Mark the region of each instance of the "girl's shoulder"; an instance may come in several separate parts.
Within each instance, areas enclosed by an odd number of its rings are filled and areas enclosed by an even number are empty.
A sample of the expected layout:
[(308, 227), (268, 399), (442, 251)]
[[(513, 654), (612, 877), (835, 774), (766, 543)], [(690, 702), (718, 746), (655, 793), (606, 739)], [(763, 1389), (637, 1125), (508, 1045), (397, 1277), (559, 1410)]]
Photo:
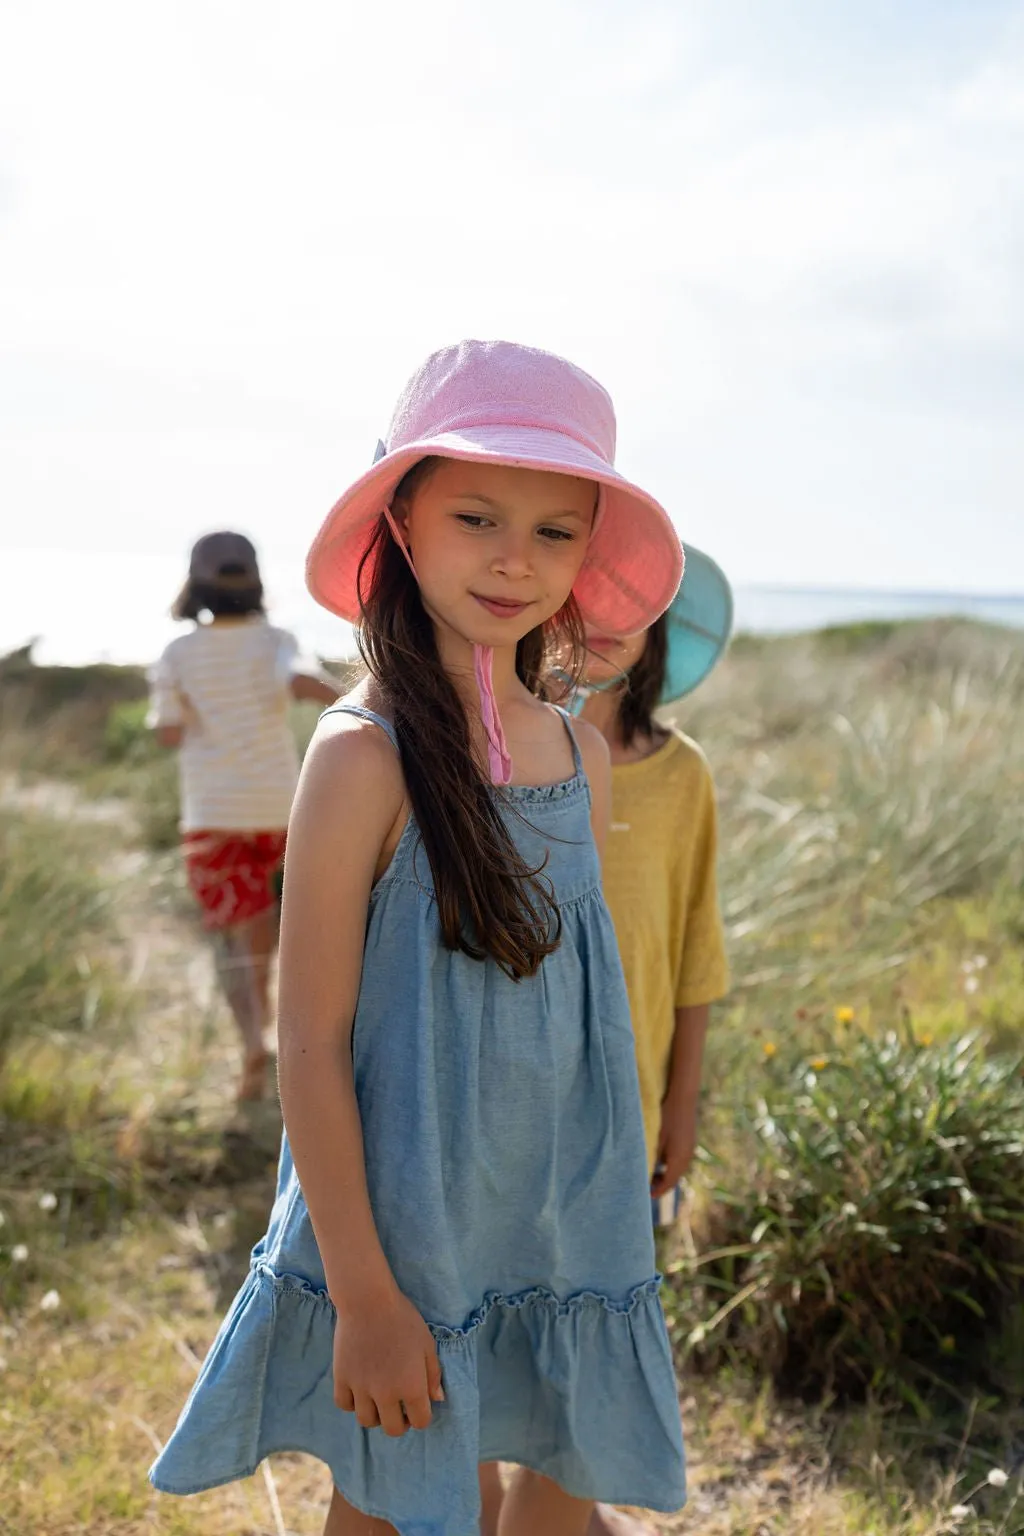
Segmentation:
[(164, 648), (155, 662), (151, 664), (149, 671), (151, 676), (158, 671), (172, 667), (183, 658), (188, 656), (194, 648), (193, 643), (196, 632), (194, 628), (175, 636)]
[(399, 755), (387, 731), (392, 722), (363, 702), (364, 696), (359, 688), (322, 713), (304, 758), (299, 793), (305, 813), (327, 828), (352, 815), (388, 824), (397, 817), (407, 799)]
[(670, 755), (677, 764), (678, 770), (699, 779), (711, 779), (712, 771), (706, 754), (698, 742), (673, 724), (664, 727), (674, 750)]
[(596, 777), (606, 779), (610, 774), (611, 759), (609, 746), (602, 732), (592, 724), (579, 718), (571, 719), (561, 710), (571, 735), (575, 738), (587, 777), (592, 781)]
[(315, 754), (348, 773), (380, 772), (401, 782), (402, 777), (392, 714), (387, 705), (364, 680), (321, 714), (307, 754)]
[(261, 631), (266, 640), (277, 650), (293, 652), (297, 653), (300, 648), (298, 639), (291, 631), (272, 624), (263, 618)]
[(714, 783), (708, 759), (699, 744), (674, 726), (662, 726), (663, 738), (648, 755), (637, 760), (616, 764), (613, 769), (613, 781), (617, 795), (659, 804), (666, 813), (673, 807), (681, 808), (689, 817), (714, 798)]
[(661, 751), (661, 771), (657, 776), (657, 795), (667, 816), (670, 806), (686, 825), (696, 828), (704, 824), (709, 816), (714, 816), (716, 795), (712, 770), (702, 747), (693, 739), (675, 727), (669, 727), (669, 739)]

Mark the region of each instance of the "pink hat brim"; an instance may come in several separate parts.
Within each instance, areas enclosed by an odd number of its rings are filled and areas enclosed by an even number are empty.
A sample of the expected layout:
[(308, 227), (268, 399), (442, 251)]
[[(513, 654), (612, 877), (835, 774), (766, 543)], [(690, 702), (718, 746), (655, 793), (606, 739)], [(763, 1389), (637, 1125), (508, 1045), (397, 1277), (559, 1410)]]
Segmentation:
[(405, 474), (424, 457), (433, 456), (543, 470), (591, 479), (604, 487), (600, 515), (573, 590), (585, 622), (610, 635), (634, 634), (647, 627), (671, 604), (683, 574), (683, 549), (665, 508), (578, 441), (556, 431), (533, 427), (481, 425), (468, 431), (445, 433), (402, 446), (378, 461), (335, 504), (315, 538), (305, 564), (308, 589), (319, 604), (353, 624), (361, 620), (357, 578), (359, 568), (380, 517)]

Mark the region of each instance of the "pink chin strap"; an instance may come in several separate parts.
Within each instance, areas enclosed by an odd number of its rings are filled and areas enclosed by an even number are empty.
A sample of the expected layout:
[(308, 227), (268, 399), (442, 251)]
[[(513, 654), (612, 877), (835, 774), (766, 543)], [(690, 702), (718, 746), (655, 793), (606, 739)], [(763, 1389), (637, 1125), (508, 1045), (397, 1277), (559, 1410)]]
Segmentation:
[(492, 783), (499, 786), (506, 786), (512, 782), (512, 762), (507, 746), (493, 688), (493, 647), (474, 644), (473, 649), (475, 674), (481, 705), (481, 716), (488, 742), (488, 765)]
[[(510, 785), (512, 777), (512, 760), (508, 751), (493, 686), (493, 647), (474, 644), (473, 649), (475, 678), (480, 699), (481, 717), (488, 743), (488, 766), (491, 783), (500, 787)], [(418, 577), (410, 552), (399, 530), (389, 507), (384, 507), (384, 514), (394, 537), (417, 581)]]

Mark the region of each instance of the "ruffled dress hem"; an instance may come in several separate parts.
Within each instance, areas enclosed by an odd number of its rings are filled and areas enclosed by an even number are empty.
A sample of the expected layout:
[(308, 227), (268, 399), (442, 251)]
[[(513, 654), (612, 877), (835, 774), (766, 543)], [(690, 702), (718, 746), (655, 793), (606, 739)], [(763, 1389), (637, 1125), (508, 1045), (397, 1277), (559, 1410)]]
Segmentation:
[(401, 1536), (477, 1536), (479, 1513), (478, 1464), (482, 1461), (514, 1462), (550, 1478), (572, 1496), (672, 1513), (685, 1503), (685, 1483), (665, 1473), (677, 1467), (678, 1419), (665, 1410), (662, 1383), (671, 1364), (656, 1275), (642, 1282), (620, 1300), (585, 1289), (562, 1298), (539, 1286), (514, 1295), (488, 1294), (460, 1326), (431, 1325), (441, 1364), (446, 1400), (434, 1406), (432, 1426), (395, 1439), (362, 1427), (334, 1404), (332, 1368), (335, 1311), (328, 1294), (297, 1275), (277, 1273), (263, 1259), (254, 1264), (209, 1352), (174, 1433), (150, 1470), (150, 1481), (162, 1492), (188, 1496), (253, 1474), (268, 1454), (309, 1453), (324, 1462), (343, 1497), (362, 1513), (389, 1521)]

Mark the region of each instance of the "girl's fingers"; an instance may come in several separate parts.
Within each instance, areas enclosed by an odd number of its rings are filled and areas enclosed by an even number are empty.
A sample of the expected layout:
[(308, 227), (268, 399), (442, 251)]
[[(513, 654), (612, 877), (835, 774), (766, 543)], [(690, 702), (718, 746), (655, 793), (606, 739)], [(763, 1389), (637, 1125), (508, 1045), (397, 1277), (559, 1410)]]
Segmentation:
[(404, 1402), (405, 1417), (409, 1425), (414, 1429), (423, 1430), (429, 1427), (432, 1419), (432, 1412), (429, 1398), (425, 1391), (421, 1395), (409, 1398)]
[(445, 1400), (440, 1363), (436, 1351), (432, 1349), (427, 1356), (426, 1364), (427, 1368), (427, 1380), (429, 1399), (434, 1402), (441, 1402)]
[(405, 1434), (412, 1420), (407, 1421), (401, 1402), (397, 1400), (377, 1405), (380, 1426), (388, 1436), (397, 1438)]
[(355, 1412), (355, 1399), (351, 1389), (347, 1384), (343, 1383), (335, 1387), (335, 1403), (343, 1412)]
[(361, 1427), (368, 1429), (378, 1427), (381, 1421), (376, 1403), (369, 1395), (363, 1392), (356, 1392), (354, 1404), (356, 1417)]

